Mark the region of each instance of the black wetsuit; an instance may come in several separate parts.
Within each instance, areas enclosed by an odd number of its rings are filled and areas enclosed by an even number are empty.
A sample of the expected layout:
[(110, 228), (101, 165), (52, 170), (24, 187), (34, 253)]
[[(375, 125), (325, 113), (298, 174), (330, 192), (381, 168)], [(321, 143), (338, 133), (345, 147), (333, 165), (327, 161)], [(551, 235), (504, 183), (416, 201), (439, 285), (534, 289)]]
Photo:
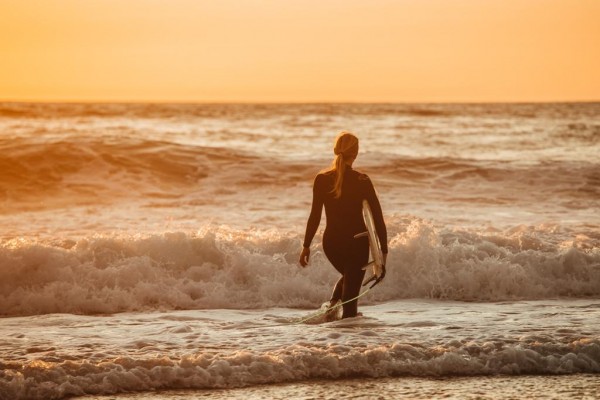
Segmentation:
[[(314, 182), (312, 207), (305, 234), (304, 247), (309, 247), (320, 223), (322, 209), (324, 204), (326, 215), (326, 227), (323, 237), (323, 249), (328, 259), (342, 275), (334, 289), (331, 300), (334, 302), (338, 300), (346, 301), (358, 296), (365, 273), (362, 269), (369, 261), (369, 245), (367, 237), (355, 239), (354, 235), (366, 231), (362, 211), (362, 202), (365, 198), (370, 206), (383, 253), (387, 253), (387, 233), (380, 204), (371, 181), (368, 176), (353, 170), (350, 166), (346, 166), (340, 198), (335, 199), (333, 191), (335, 180), (335, 171), (330, 171), (318, 174)], [(343, 305), (343, 318), (357, 316), (357, 299)]]

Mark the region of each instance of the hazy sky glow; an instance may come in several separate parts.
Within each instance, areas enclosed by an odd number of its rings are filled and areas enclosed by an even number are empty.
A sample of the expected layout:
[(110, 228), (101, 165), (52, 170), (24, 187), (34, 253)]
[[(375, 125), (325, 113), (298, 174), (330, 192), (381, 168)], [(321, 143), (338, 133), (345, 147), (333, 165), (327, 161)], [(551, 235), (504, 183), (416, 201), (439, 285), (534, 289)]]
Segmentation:
[(600, 0), (111, 0), (0, 0), (0, 100), (135, 101), (408, 101), (557, 101), (600, 100)]

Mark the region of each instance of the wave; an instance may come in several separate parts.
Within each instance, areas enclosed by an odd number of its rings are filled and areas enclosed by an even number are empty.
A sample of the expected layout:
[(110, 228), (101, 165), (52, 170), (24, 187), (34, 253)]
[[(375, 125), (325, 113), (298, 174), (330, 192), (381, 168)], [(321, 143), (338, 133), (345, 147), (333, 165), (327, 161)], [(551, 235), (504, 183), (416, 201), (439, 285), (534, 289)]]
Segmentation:
[[(319, 244), (314, 250), (311, 268), (301, 269), (296, 265), (300, 238), (297, 234), (277, 231), (240, 231), (225, 227), (207, 227), (196, 233), (167, 233), (148, 236), (93, 236), (77, 241), (46, 243), (23, 239), (6, 240), (0, 247), (0, 315), (10, 316), (55, 313), (97, 314), (133, 311), (187, 309), (252, 309), (270, 307), (318, 307), (327, 297), (338, 276), (326, 259)], [(391, 235), (388, 273), (385, 282), (367, 296), (367, 303), (407, 298), (433, 298), (472, 301), (490, 301), (568, 297), (591, 297), (600, 295), (600, 253), (597, 245), (559, 242), (552, 233), (556, 226), (537, 232), (523, 229), (491, 234), (449, 231), (438, 232), (427, 222), (414, 218), (408, 225), (388, 224)]]
[(401, 343), (353, 348), (340, 344), (323, 347), (305, 344), (291, 345), (274, 351), (258, 352), (243, 350), (229, 354), (193, 353), (177, 357), (163, 357), (145, 358), (119, 357), (101, 362), (92, 362), (88, 360), (11, 362), (3, 363), (3, 372), (0, 376), (0, 399), (57, 399), (70, 396), (112, 394), (124, 392), (164, 389), (206, 389), (239, 387), (314, 379), (334, 379), (354, 377), (425, 376), (453, 376), (589, 373), (600, 373), (600, 339), (580, 339), (572, 342), (560, 343), (537, 342), (509, 345), (490, 341), (478, 344), (471, 341), (465, 345), (458, 342), (443, 346), (430, 347), (414, 344)]
[(176, 195), (186, 188), (194, 188), (210, 175), (216, 175), (225, 167), (238, 167), (253, 162), (257, 157), (235, 150), (198, 146), (188, 146), (169, 142), (121, 137), (105, 137), (100, 139), (86, 138), (73, 138), (67, 141), (62, 140), (38, 142), (32, 139), (0, 139), (0, 199), (4, 200), (7, 209), (50, 208), (57, 206), (68, 206), (124, 197), (152, 197), (161, 193)]
[[(42, 140), (31, 138), (0, 139), (0, 198), (4, 212), (72, 206), (78, 204), (110, 203), (123, 198), (175, 198), (197, 192), (201, 186), (204, 198), (218, 197), (218, 191), (226, 187), (257, 188), (267, 185), (283, 188), (293, 186), (299, 180), (308, 183), (326, 161), (304, 160), (286, 160), (229, 148), (186, 145), (172, 142), (120, 136), (73, 137), (68, 140)], [(368, 153), (363, 158), (364, 172), (370, 173), (385, 184), (389, 193), (401, 191), (408, 186), (440, 189), (450, 195), (440, 195), (440, 201), (451, 200), (456, 193), (462, 193), (470, 202), (480, 199), (485, 203), (512, 202), (522, 195), (539, 196), (530, 202), (548, 198), (548, 194), (577, 205), (592, 203), (600, 196), (600, 166), (582, 162), (547, 162), (534, 165), (517, 165), (502, 162), (458, 159), (444, 157), (414, 158)]]

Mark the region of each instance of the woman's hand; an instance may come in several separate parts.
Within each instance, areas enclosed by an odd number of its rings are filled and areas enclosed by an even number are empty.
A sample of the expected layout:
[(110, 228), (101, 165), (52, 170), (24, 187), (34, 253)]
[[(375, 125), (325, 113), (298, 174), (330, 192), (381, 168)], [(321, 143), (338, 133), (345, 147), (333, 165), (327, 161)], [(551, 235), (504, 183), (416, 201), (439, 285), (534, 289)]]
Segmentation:
[(387, 253), (383, 253), (383, 262), (381, 275), (377, 279), (374, 285), (380, 282), (384, 279), (386, 275), (386, 271), (387, 255), (388, 255)]
[(382, 274), (380, 278), (380, 280), (383, 280), (385, 277), (386, 273), (386, 269), (387, 259), (388, 253), (383, 253), (383, 259)]
[(308, 265), (310, 254), (310, 248), (308, 247), (303, 247), (303, 248), (300, 255), (299, 262), (302, 267), (306, 267)]

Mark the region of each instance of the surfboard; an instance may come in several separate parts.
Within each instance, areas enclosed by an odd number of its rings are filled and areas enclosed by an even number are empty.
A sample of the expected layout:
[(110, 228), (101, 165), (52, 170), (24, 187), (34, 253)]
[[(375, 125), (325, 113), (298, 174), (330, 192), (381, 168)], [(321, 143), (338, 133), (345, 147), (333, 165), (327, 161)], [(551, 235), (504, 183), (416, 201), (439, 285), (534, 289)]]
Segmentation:
[(367, 232), (360, 233), (354, 236), (355, 238), (367, 236), (369, 240), (369, 247), (372, 260), (368, 264), (363, 267), (363, 269), (367, 269), (368, 267), (372, 267), (373, 275), (368, 280), (363, 283), (363, 286), (374, 280), (376, 281), (371, 287), (378, 283), (383, 271), (383, 256), (373, 217), (372, 212), (367, 200), (363, 200), (362, 207), (363, 218), (367, 229)]

